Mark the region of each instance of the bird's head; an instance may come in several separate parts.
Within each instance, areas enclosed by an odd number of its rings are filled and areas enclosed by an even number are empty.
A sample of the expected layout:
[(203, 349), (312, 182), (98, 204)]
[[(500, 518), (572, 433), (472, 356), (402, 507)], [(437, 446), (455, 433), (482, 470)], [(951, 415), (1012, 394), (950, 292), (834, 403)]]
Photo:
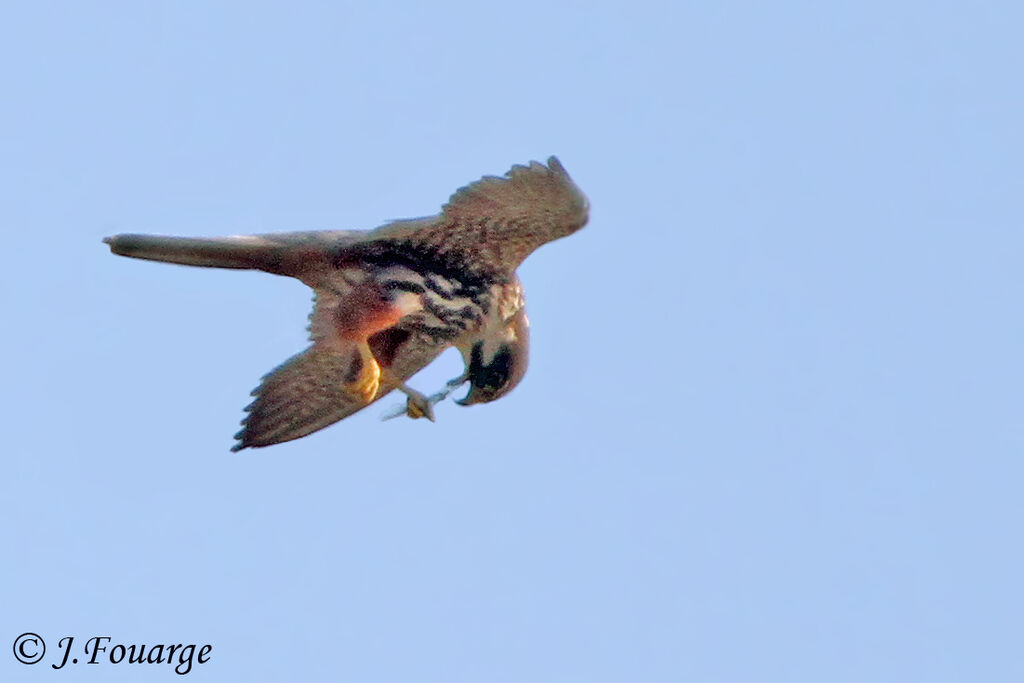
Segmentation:
[(529, 323), (524, 309), (520, 309), (493, 338), (485, 338), (473, 344), (466, 359), (468, 380), (470, 384), (470, 389), (467, 395), (455, 403), (465, 406), (497, 400), (513, 390), (524, 376), (528, 365), (529, 345)]

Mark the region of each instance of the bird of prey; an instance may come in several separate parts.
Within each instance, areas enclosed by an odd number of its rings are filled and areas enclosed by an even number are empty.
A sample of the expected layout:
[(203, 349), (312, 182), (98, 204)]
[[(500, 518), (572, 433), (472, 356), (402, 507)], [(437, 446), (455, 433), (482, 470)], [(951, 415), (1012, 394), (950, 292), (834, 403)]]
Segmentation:
[[(294, 277), (313, 289), (315, 297), (309, 325), (311, 345), (266, 375), (253, 395), (233, 450), (272, 445), (305, 436), (353, 414), (397, 388), (407, 395), (405, 415), (433, 419), (432, 405), (468, 381), (469, 393), (457, 403), (468, 405), (496, 400), (511, 391), (525, 375), (528, 356), (528, 325), (522, 288), (515, 270), (539, 246), (579, 230), (588, 220), (589, 202), (554, 156), (545, 164), (516, 165), (503, 177), (486, 177), (458, 190), (435, 216), (394, 221), (369, 231), (320, 231), (209, 238), (124, 234), (104, 239), (116, 255), (194, 266), (257, 270)], [(466, 369), (441, 392), (428, 397), (406, 386), (406, 381), (451, 345), (460, 350)]]

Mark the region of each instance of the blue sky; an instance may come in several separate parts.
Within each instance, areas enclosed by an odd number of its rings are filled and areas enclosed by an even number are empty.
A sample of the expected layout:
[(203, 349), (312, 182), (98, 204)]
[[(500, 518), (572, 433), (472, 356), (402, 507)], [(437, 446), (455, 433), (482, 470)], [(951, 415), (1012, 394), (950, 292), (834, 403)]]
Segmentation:
[[(394, 3), (176, 3), (24, 3), (7, 7), (0, 25), (0, 225), (6, 238), (2, 404), (5, 430), (0, 498), (6, 553), (0, 565), (0, 637), (36, 632), (50, 645), (44, 662), (30, 668), (0, 656), (3, 680), (170, 680), (167, 665), (81, 664), (53, 672), (60, 637), (111, 636), (113, 643), (212, 643), (211, 659), (187, 675), (197, 680), (488, 681), (1021, 681), (1022, 550), (1022, 180), (1024, 96), (1019, 7), (1012, 3)], [(297, 282), (256, 273), (192, 269), (113, 258), (99, 239), (118, 232), (220, 235), (303, 229), (368, 229), (390, 219), (434, 213), (457, 186), (556, 153), (592, 202), (591, 222), (582, 232), (538, 250), (521, 268), (533, 328), (531, 370), (516, 392), (489, 406), (439, 406), (437, 423), (378, 420), (394, 397), (308, 439), (232, 455), (231, 437), (260, 375), (303, 347), (310, 293)], [(430, 392), (461, 370), (452, 351), (412, 382)]]

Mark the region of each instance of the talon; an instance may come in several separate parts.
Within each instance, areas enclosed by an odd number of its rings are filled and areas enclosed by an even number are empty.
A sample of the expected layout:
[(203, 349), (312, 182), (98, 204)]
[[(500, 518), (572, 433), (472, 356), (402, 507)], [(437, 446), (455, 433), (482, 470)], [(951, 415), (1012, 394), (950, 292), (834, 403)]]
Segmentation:
[(469, 380), (468, 375), (464, 374), (464, 375), (452, 379), (446, 382), (445, 387), (436, 393), (430, 396), (428, 400), (432, 405), (445, 399), (449, 396), (467, 381)]
[(450, 392), (457, 388), (469, 380), (469, 376), (468, 372), (460, 376), (447, 381), (446, 386)]

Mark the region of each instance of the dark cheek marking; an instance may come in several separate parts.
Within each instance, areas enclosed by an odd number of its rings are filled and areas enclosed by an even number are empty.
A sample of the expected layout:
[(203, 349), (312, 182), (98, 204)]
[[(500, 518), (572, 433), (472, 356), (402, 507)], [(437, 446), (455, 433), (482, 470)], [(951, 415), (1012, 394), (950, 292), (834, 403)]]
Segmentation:
[(488, 394), (493, 394), (508, 384), (512, 376), (514, 359), (508, 349), (504, 347), (497, 352), (489, 365), (483, 366), (482, 361), (482, 344), (476, 344), (472, 350), (469, 374), (472, 386)]
[(473, 347), (471, 351), (469, 370), (471, 377), (479, 373), (482, 367), (482, 354), (483, 342), (477, 342)]

